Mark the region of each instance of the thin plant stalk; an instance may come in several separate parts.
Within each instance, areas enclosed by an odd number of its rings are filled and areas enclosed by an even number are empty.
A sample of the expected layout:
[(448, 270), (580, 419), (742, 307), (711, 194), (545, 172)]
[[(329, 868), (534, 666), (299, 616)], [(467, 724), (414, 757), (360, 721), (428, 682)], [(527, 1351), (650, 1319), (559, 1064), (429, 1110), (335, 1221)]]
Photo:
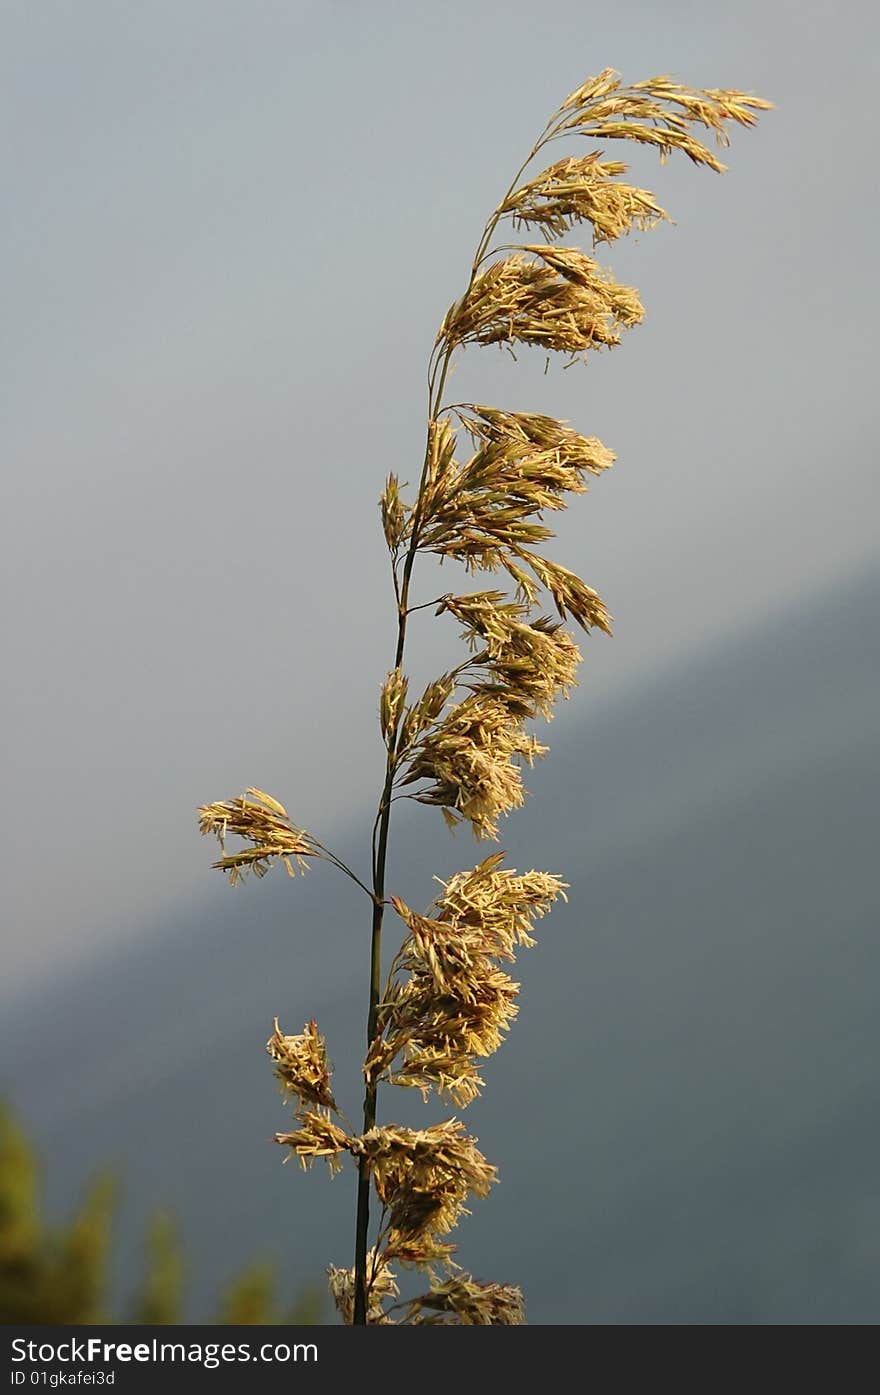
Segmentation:
[[(389, 475), (380, 503), (395, 598), (397, 633), (394, 662), (380, 694), (380, 723), (386, 748), (384, 779), (373, 826), (370, 884), (292, 819), (277, 800), (260, 790), (200, 808), (200, 828), (222, 844), (218, 866), (234, 883), (281, 863), (293, 877), (317, 858), (340, 871), (372, 901), (362, 1134), (356, 1135), (334, 1099), (325, 1042), (312, 1019), (299, 1035), (285, 1035), (277, 1024), (266, 1046), (298, 1127), (274, 1137), (306, 1169), (323, 1158), (334, 1174), (348, 1157), (358, 1169), (353, 1268), (329, 1270), (331, 1292), (346, 1323), (509, 1325), (525, 1321), (523, 1293), (513, 1285), (479, 1282), (459, 1268), (447, 1238), (471, 1197), (484, 1197), (498, 1176), (455, 1117), (418, 1130), (376, 1121), (379, 1084), (413, 1088), (464, 1108), (481, 1094), (480, 1062), (499, 1048), (516, 1014), (517, 987), (505, 968), (567, 886), (555, 873), (507, 869), (499, 852), (447, 881), (425, 915), (411, 909), (386, 885), (392, 803), (403, 798), (440, 808), (448, 824), (469, 823), (476, 839), (498, 839), (498, 820), (523, 804), (522, 769), (546, 753), (528, 726), (570, 693), (581, 654), (564, 622), (611, 634), (610, 617), (598, 593), (540, 549), (553, 534), (542, 520), (611, 466), (615, 454), (598, 441), (544, 415), (443, 400), (453, 356), (468, 344), (523, 344), (585, 360), (591, 352), (615, 347), (644, 314), (638, 295), (577, 248), (557, 243), (577, 223), (591, 226), (594, 247), (668, 218), (649, 191), (622, 182), (627, 167), (596, 152), (563, 158), (531, 178), (525, 172), (545, 146), (562, 139), (627, 140), (720, 172), (725, 166), (692, 129), (700, 126), (727, 145), (726, 123), (749, 127), (770, 103), (740, 91), (687, 89), (662, 76), (626, 87), (610, 68), (574, 90), (551, 117), (482, 230), (464, 292), (446, 312), (429, 359), (427, 436), (419, 484), (411, 505), (402, 500), (397, 476)], [(457, 619), (470, 655), (411, 701), (404, 666), (409, 615), (432, 607)], [(506, 574), (514, 595), (493, 588), (410, 607), (411, 578), (420, 552), (463, 565), (466, 572)], [(382, 929), (389, 906), (408, 932), (382, 985)], [(415, 1298), (398, 1302), (397, 1263), (426, 1273), (431, 1289)], [(492, 245), (504, 219), (546, 241)], [(381, 1216), (371, 1248), (371, 1191), (376, 1190)], [(551, 597), (560, 620), (535, 613), (543, 593)], [(474, 447), (470, 459), (455, 458), (464, 438)], [(229, 833), (245, 840), (243, 850), (227, 850)]]

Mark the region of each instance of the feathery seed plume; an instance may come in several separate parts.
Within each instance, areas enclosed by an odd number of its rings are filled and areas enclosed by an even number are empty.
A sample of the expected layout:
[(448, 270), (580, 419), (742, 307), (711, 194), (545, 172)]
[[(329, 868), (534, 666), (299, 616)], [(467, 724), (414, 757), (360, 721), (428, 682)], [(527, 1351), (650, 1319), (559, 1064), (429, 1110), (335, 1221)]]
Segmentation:
[(519, 760), (530, 765), (547, 751), (511, 714), (505, 702), (495, 695), (477, 693), (452, 706), (435, 728), (427, 732), (414, 749), (403, 784), (408, 785), (425, 779), (431, 783), (411, 796), (419, 802), (439, 806), (450, 825), (462, 820), (469, 821), (477, 838), (497, 838), (497, 819), (525, 802)]
[(291, 1155), (297, 1157), (303, 1169), (308, 1170), (317, 1158), (326, 1158), (332, 1176), (342, 1168), (342, 1154), (351, 1150), (353, 1141), (343, 1128), (335, 1124), (328, 1115), (317, 1111), (301, 1109), (297, 1116), (300, 1127), (292, 1131), (275, 1133), (274, 1142), (291, 1149)]
[[(215, 835), (225, 854), (212, 866), (227, 872), (232, 885), (243, 879), (250, 870), (258, 877), (264, 876), (274, 861), (281, 860), (290, 876), (307, 869), (306, 857), (318, 855), (316, 846), (306, 831), (293, 826), (284, 807), (265, 792), (250, 787), (243, 796), (232, 800), (212, 803), (199, 808), (199, 828), (202, 835)], [(231, 854), (225, 852), (225, 838), (230, 833), (249, 841), (253, 846)]]
[(459, 1121), (452, 1118), (419, 1131), (395, 1125), (373, 1128), (352, 1144), (353, 1148), (369, 1162), (376, 1192), (387, 1211), (389, 1228), (392, 1236), (413, 1240), (427, 1233), (443, 1235), (454, 1227), (463, 1213), (468, 1196), (486, 1197), (498, 1170), (489, 1164)]
[(402, 1322), (414, 1325), (521, 1325), (525, 1323), (524, 1295), (518, 1287), (493, 1283), (477, 1283), (470, 1274), (460, 1274), (442, 1282), (436, 1281), (429, 1292), (410, 1301)]
[[(367, 1322), (372, 1325), (393, 1323), (394, 1319), (387, 1314), (385, 1304), (397, 1298), (399, 1291), (396, 1279), (385, 1258), (372, 1248), (367, 1255), (368, 1292)], [(355, 1272), (353, 1268), (340, 1268), (330, 1265), (327, 1270), (330, 1292), (345, 1324), (350, 1326), (353, 1319), (355, 1292)]]
[(332, 1110), (337, 1109), (330, 1085), (330, 1071), (328, 1067), (325, 1038), (319, 1033), (314, 1018), (307, 1022), (301, 1034), (292, 1036), (282, 1034), (276, 1017), (272, 1036), (267, 1043), (267, 1051), (275, 1064), (274, 1071), (284, 1092), (293, 1095), (298, 1102), (297, 1108), (314, 1105)]

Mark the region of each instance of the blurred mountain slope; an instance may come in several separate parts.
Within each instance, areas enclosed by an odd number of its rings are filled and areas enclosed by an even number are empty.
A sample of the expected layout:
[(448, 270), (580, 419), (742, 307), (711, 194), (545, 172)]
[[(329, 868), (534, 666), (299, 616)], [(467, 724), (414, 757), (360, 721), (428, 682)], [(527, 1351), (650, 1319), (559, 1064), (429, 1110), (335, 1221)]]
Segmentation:
[[(880, 731), (878, 613), (880, 573), (871, 571), (692, 658), (688, 666), (657, 675), (612, 707), (562, 713), (550, 730), (551, 756), (528, 780), (535, 797), (504, 831), (511, 864), (557, 870), (571, 882), (570, 904), (542, 925), (539, 947), (519, 960), (523, 1011), (509, 1041), (487, 1070), (488, 1089), (467, 1117), (503, 1182), (460, 1229), (461, 1259), (480, 1276), (524, 1284), (532, 1322), (872, 1322), (880, 1309), (880, 1118), (877, 1107), (880, 894), (876, 874)], [(0, 1027), (1, 1082), (49, 1155), (49, 1196), (61, 1207), (95, 1161), (119, 1160), (129, 1178), (120, 1277), (132, 1266), (138, 1227), (159, 1202), (184, 1217), (185, 1241), (214, 1285), (256, 1249), (277, 1257), (293, 1283), (348, 1258), (352, 1240), (353, 1179), (297, 1176), (267, 1141), (286, 1118), (262, 1050), (275, 1013), (290, 1032), (314, 1012), (328, 1036), (345, 1109), (356, 1110), (355, 1061), (361, 1044), (367, 952), (366, 906), (349, 884), (317, 868), (293, 885), (282, 874), (232, 892), (216, 881), (201, 903), (145, 930), (140, 942), (6, 1007)], [(390, 885), (417, 904), (430, 900), (430, 876), (473, 864), (480, 854), (464, 835), (449, 839), (437, 815), (404, 805), (398, 822)], [(437, 1114), (386, 1090), (381, 1109), (426, 1120)], [(334, 840), (359, 866), (362, 817)]]

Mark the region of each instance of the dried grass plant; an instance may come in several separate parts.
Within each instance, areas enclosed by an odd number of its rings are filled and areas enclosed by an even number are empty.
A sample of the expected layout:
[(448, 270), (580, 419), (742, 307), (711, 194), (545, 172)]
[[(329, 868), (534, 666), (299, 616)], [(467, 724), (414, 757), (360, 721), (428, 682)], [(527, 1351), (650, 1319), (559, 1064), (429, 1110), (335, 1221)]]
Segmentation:
[[(661, 76), (627, 86), (609, 69), (571, 92), (547, 124), (484, 227), (464, 290), (444, 316), (429, 359), (426, 448), (418, 489), (407, 499), (396, 475), (389, 475), (379, 504), (390, 559), (397, 633), (393, 664), (381, 690), (378, 717), (387, 757), (373, 833), (371, 875), (366, 881), (291, 819), (278, 801), (258, 789), (200, 809), (200, 831), (218, 837), (223, 854), (215, 864), (234, 882), (281, 862), (291, 876), (314, 860), (327, 861), (353, 880), (372, 903), (363, 1129), (358, 1134), (336, 1107), (324, 1039), (312, 1020), (295, 1036), (276, 1025), (267, 1045), (281, 1088), (293, 1108), (295, 1127), (275, 1141), (306, 1168), (323, 1158), (333, 1174), (349, 1159), (358, 1170), (354, 1266), (329, 1270), (331, 1291), (345, 1323), (522, 1324), (523, 1296), (516, 1286), (478, 1281), (458, 1267), (449, 1237), (472, 1197), (485, 1197), (497, 1175), (461, 1122), (453, 1117), (419, 1130), (376, 1121), (380, 1085), (417, 1089), (463, 1109), (480, 1094), (480, 1063), (498, 1049), (517, 1012), (517, 986), (506, 970), (518, 948), (533, 945), (533, 926), (566, 891), (560, 876), (537, 870), (518, 875), (497, 852), (446, 883), (426, 914), (415, 911), (385, 888), (392, 804), (400, 798), (437, 806), (450, 826), (468, 823), (477, 839), (497, 839), (499, 819), (524, 803), (523, 769), (547, 751), (529, 728), (574, 686), (581, 654), (565, 623), (610, 633), (610, 617), (597, 592), (542, 550), (553, 534), (544, 520), (611, 466), (616, 457), (605, 445), (548, 416), (468, 403), (447, 404), (444, 396), (452, 358), (468, 344), (530, 345), (578, 359), (619, 344), (621, 333), (644, 318), (639, 296), (583, 251), (556, 241), (584, 224), (595, 247), (668, 218), (651, 192), (624, 182), (627, 166), (596, 149), (564, 157), (526, 179), (526, 171), (541, 152), (559, 140), (630, 141), (720, 172), (725, 167), (697, 131), (726, 146), (729, 123), (750, 127), (770, 103), (735, 90), (691, 90)], [(431, 606), (460, 625), (467, 652), (461, 663), (417, 694), (410, 693), (403, 663), (410, 616)], [(444, 595), (427, 607), (410, 601), (415, 563), (426, 553), (462, 565), (466, 573), (502, 574), (511, 588)], [(389, 907), (402, 924), (405, 936), (383, 980), (380, 934)], [(425, 1272), (429, 1290), (410, 1301), (399, 1301), (398, 1272), (403, 1265)], [(501, 224), (544, 240), (497, 245)], [(370, 1236), (372, 1192), (378, 1203), (378, 1223)], [(539, 613), (545, 593), (557, 617)], [(228, 851), (229, 834), (244, 844)]]

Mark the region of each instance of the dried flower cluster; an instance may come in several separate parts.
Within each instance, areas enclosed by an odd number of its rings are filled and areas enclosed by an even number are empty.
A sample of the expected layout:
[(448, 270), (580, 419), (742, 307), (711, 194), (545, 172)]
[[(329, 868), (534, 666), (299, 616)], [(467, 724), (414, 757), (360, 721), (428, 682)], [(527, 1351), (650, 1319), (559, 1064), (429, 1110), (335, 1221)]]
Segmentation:
[(298, 1107), (312, 1105), (335, 1111), (336, 1106), (330, 1086), (330, 1070), (328, 1065), (325, 1040), (318, 1031), (314, 1018), (306, 1024), (302, 1033), (296, 1036), (287, 1036), (282, 1033), (276, 1018), (273, 1033), (267, 1044), (267, 1051), (275, 1063), (275, 1074), (284, 1091), (295, 1098)]
[(434, 1281), (429, 1292), (410, 1301), (404, 1321), (417, 1325), (522, 1325), (525, 1321), (523, 1295), (518, 1287), (493, 1283), (478, 1283), (468, 1274), (460, 1274), (441, 1282)]
[(387, 1228), (393, 1250), (397, 1239), (410, 1245), (410, 1262), (420, 1263), (411, 1249), (419, 1240), (449, 1233), (463, 1213), (468, 1196), (486, 1197), (498, 1171), (488, 1163), (459, 1121), (452, 1118), (419, 1131), (399, 1126), (374, 1127), (358, 1140), (357, 1152), (368, 1161), (378, 1197), (387, 1213)]
[[(266, 793), (250, 787), (244, 795), (232, 800), (201, 806), (199, 826), (201, 834), (215, 834), (224, 854), (213, 866), (227, 872), (232, 885), (243, 879), (249, 870), (259, 877), (264, 876), (275, 861), (281, 860), (290, 876), (306, 869), (306, 857), (319, 855), (318, 847), (304, 830), (293, 827), (283, 806)], [(227, 855), (225, 839), (228, 833), (240, 837), (252, 845)]]
[(376, 1036), (366, 1062), (367, 1079), (419, 1088), (426, 1099), (431, 1088), (463, 1108), (479, 1095), (483, 1083), (477, 1063), (497, 1051), (515, 1015), (518, 987), (499, 963), (514, 960), (516, 946), (532, 946), (532, 921), (544, 915), (565, 887), (558, 877), (534, 871), (522, 876), (501, 867), (502, 854), (493, 854), (473, 870), (453, 876), (433, 906), (434, 916), (419, 916), (397, 897), (392, 902), (410, 932), (395, 960), (379, 1010)]
[(517, 341), (575, 355), (620, 343), (620, 330), (641, 322), (645, 312), (634, 289), (619, 284), (593, 260), (574, 248), (525, 246), (527, 257), (517, 252), (477, 273), (466, 296), (451, 307), (441, 326), (441, 341), (450, 349), (472, 342), (483, 344)]
[[(386, 1306), (399, 1296), (399, 1287), (389, 1266), (373, 1248), (366, 1256), (370, 1278), (367, 1320), (370, 1324), (392, 1324), (395, 1320), (388, 1314)], [(355, 1303), (355, 1268), (340, 1268), (330, 1265), (328, 1271), (330, 1293), (345, 1324), (352, 1325)]]
[(620, 182), (620, 176), (626, 172), (626, 166), (619, 162), (602, 162), (597, 151), (584, 156), (564, 158), (512, 192), (503, 202), (500, 212), (511, 217), (514, 227), (539, 227), (549, 236), (563, 236), (578, 222), (592, 224), (594, 243), (614, 241), (634, 229), (645, 230), (668, 218), (649, 191)]
[[(458, 1269), (449, 1236), (472, 1197), (484, 1197), (498, 1175), (457, 1118), (418, 1129), (376, 1122), (379, 1085), (411, 1087), (465, 1108), (482, 1090), (481, 1063), (499, 1048), (517, 1012), (518, 986), (506, 970), (518, 948), (533, 945), (533, 926), (565, 892), (565, 883), (551, 873), (505, 868), (500, 852), (450, 879), (425, 915), (385, 891), (391, 804), (401, 798), (439, 807), (450, 826), (467, 821), (477, 839), (497, 839), (499, 819), (524, 803), (523, 769), (546, 751), (530, 728), (574, 687), (582, 653), (564, 623), (611, 634), (611, 616), (596, 591), (541, 549), (554, 536), (545, 519), (612, 466), (616, 456), (602, 443), (549, 416), (444, 400), (451, 358), (467, 344), (521, 344), (578, 358), (615, 345), (645, 314), (638, 294), (581, 249), (555, 242), (580, 224), (590, 229), (593, 248), (668, 219), (652, 192), (624, 182), (625, 163), (605, 159), (603, 149), (565, 157), (524, 178), (528, 165), (551, 142), (584, 136), (595, 142), (628, 140), (718, 171), (725, 166), (695, 132), (701, 128), (725, 146), (729, 123), (749, 127), (770, 103), (738, 91), (687, 89), (662, 76), (628, 86), (607, 69), (571, 93), (548, 123), (482, 233), (466, 288), (443, 317), (429, 364), (428, 424), (422, 476), (410, 500), (392, 473), (380, 498), (382, 527), (391, 562), (397, 620), (396, 658), (380, 692), (379, 720), (387, 761), (374, 830), (369, 884), (307, 832), (293, 826), (283, 806), (259, 790), (200, 809), (200, 829), (219, 838), (223, 855), (216, 864), (236, 883), (250, 870), (260, 877), (278, 860), (293, 874), (314, 857), (333, 864), (363, 890), (371, 901), (370, 980), (363, 1129), (357, 1134), (336, 1106), (324, 1039), (312, 1019), (298, 1036), (284, 1036), (277, 1023), (267, 1045), (284, 1096), (293, 1106), (295, 1127), (275, 1138), (306, 1169), (322, 1158), (334, 1173), (350, 1158), (358, 1171), (355, 1264), (329, 1270), (331, 1291), (344, 1323), (506, 1325), (525, 1322), (520, 1289), (476, 1280)], [(458, 624), (468, 653), (412, 700), (403, 659), (411, 613), (432, 608)], [(411, 584), (416, 559), (426, 553), (463, 566), (465, 573), (506, 574), (512, 594), (495, 587), (412, 605)], [(381, 990), (381, 929), (389, 904), (405, 925), (405, 937)], [(429, 1291), (401, 1302), (396, 1265), (426, 1271)], [(492, 245), (501, 223), (534, 230), (545, 241)], [(370, 1204), (373, 1193), (379, 1205), (379, 1224), (370, 1242)], [(229, 833), (245, 841), (243, 849), (226, 851)], [(559, 618), (543, 613), (549, 599)]]
[(424, 735), (410, 760), (403, 784), (426, 780), (431, 783), (412, 796), (419, 802), (440, 806), (451, 827), (461, 819), (468, 820), (478, 838), (497, 838), (497, 817), (525, 803), (519, 759), (530, 765), (547, 750), (512, 716), (508, 703), (488, 693), (473, 694), (448, 709), (443, 719)]

